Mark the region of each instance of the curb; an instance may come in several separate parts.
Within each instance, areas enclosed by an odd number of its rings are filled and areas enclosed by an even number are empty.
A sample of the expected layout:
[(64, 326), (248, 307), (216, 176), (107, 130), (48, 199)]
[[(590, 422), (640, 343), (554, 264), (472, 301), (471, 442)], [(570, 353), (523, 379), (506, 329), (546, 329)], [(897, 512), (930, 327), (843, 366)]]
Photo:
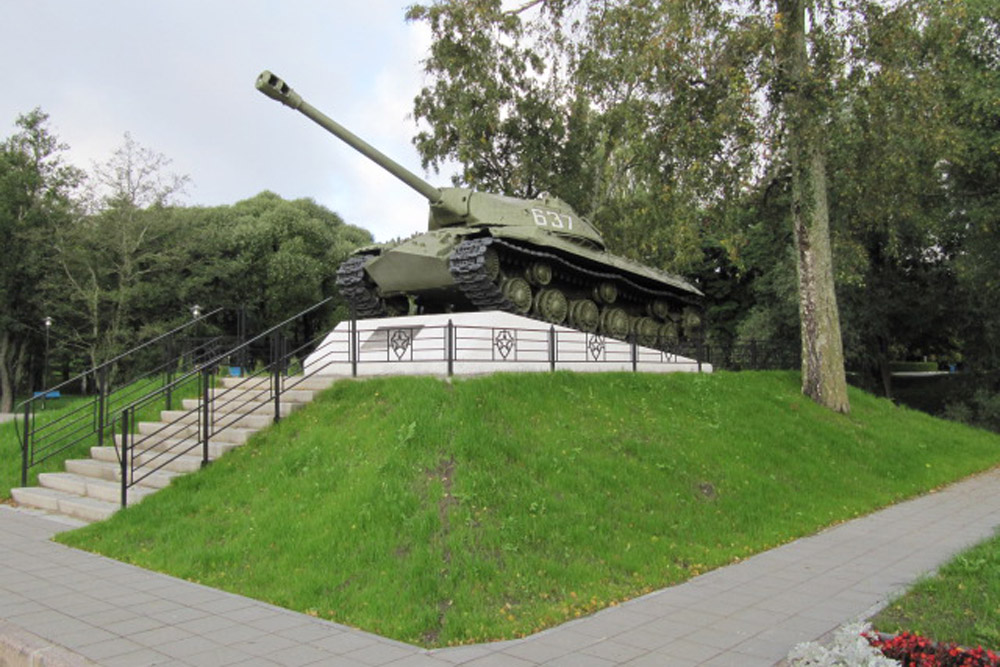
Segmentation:
[(93, 667), (97, 664), (61, 646), (55, 645), (35, 635), (5, 621), (0, 620), (0, 665), (12, 667)]

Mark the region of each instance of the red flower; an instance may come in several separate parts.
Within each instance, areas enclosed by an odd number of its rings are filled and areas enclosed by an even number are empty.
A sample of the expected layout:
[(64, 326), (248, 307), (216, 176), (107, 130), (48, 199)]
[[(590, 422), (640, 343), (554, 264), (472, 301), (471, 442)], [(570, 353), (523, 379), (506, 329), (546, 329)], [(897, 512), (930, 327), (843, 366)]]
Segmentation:
[(871, 645), (879, 649), (888, 657), (900, 661), (904, 667), (1000, 667), (1000, 659), (991, 651), (986, 651), (980, 646), (973, 649), (967, 649), (951, 644), (938, 644), (924, 637), (906, 632), (894, 637), (887, 637), (877, 634), (866, 633), (863, 635)]

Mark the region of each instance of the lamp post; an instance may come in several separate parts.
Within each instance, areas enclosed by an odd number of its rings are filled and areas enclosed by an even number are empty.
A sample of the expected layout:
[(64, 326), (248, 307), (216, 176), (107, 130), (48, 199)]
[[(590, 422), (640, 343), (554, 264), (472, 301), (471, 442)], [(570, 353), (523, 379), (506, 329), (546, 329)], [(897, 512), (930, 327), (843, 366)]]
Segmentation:
[[(197, 337), (200, 329), (199, 325), (195, 324), (192, 328), (191, 341), (191, 360), (192, 364), (195, 364), (200, 354), (199, 350), (200, 344)], [(189, 308), (193, 319), (198, 320), (202, 312), (202, 306), (195, 304)]]
[(45, 328), (45, 351), (43, 369), (43, 376), (42, 387), (43, 391), (47, 389), (49, 358), (49, 336), (51, 327), (53, 323), (53, 319), (47, 315), (43, 321)]

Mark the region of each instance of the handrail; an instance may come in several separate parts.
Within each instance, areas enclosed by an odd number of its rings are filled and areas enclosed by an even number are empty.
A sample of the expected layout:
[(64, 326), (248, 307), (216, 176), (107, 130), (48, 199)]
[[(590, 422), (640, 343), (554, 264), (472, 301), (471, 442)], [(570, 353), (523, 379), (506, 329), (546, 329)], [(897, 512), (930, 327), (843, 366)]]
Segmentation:
[(97, 365), (57, 385), (47, 388), (37, 396), (33, 396), (18, 404), (14, 410), (15, 414), (22, 412), (23, 404), (42, 399), (47, 394), (78, 382), (91, 375), (95, 375), (98, 370), (116, 363), (166, 338), (174, 335), (185, 329), (196, 325), (221, 312), (225, 309), (220, 307), (158, 336)]
[(214, 359), (210, 360), (206, 365), (219, 365), (225, 359), (247, 349), (252, 345), (272, 335), (276, 332), (333, 300), (335, 298), (331, 296), (326, 298), (290, 317), (282, 322), (247, 340), (241, 344), (219, 355)]
[[(127, 505), (128, 489), (164, 468), (179, 457), (201, 449), (202, 465), (208, 464), (210, 440), (220, 432), (237, 424), (248, 406), (274, 405), (274, 422), (281, 419), (280, 395), (289, 389), (282, 384), (281, 374), (286, 372), (294, 355), (318, 344), (326, 332), (290, 351), (281, 330), (329, 303), (334, 297), (328, 297), (243, 342), (216, 355), (207, 357), (194, 368), (126, 406), (111, 418), (110, 428), (118, 437), (113, 439), (120, 465), (121, 501), (123, 506)], [(151, 433), (138, 434), (136, 415), (140, 409), (192, 382), (196, 377), (199, 397), (197, 407), (186, 410)], [(216, 370), (226, 358), (239, 354), (269, 337), (271, 342), (268, 363), (264, 368), (248, 373), (232, 388), (215, 387)], [(194, 435), (188, 433), (193, 422), (196, 427)], [(269, 378), (267, 384), (260, 381)]]
[[(172, 373), (183, 363), (198, 363), (208, 356), (214, 357), (222, 338), (218, 336), (189, 340), (185, 346), (181, 334), (226, 310), (220, 307), (144, 342), (68, 380), (49, 388), (17, 404), (17, 418), (13, 423), (22, 452), (21, 483), (27, 486), (29, 469), (62, 452), (95, 437), (98, 445), (103, 443), (113, 409), (123, 403), (131, 403), (139, 393), (146, 393), (142, 383), (163, 374), (169, 382)], [(39, 406), (44, 407), (46, 400), (52, 393), (92, 377), (98, 393), (88, 401), (51, 420), (39, 419)], [(177, 355), (165, 354), (166, 361), (153, 364), (153, 368), (142, 368), (113, 390), (113, 368), (158, 344), (182, 340), (182, 347)]]

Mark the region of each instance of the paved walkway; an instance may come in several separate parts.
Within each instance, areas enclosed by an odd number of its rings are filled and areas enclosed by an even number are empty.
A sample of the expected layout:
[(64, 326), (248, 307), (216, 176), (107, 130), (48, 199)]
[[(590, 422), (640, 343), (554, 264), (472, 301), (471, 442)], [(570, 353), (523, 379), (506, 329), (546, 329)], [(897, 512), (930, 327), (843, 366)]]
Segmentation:
[(797, 643), (822, 637), (846, 621), (873, 613), (888, 597), (962, 549), (988, 537), (1000, 523), (1000, 470), (994, 470), (928, 495), (802, 539), (736, 564), (522, 640), (429, 651), (54, 544), (49, 538), (67, 526), (44, 516), (0, 506), (0, 664), (19, 664), (3, 654), (18, 650), (25, 659), (35, 650), (36, 664), (87, 664), (87, 659), (102, 665), (378, 665), (409, 666), (570, 665), (582, 667), (612, 665), (773, 665)]

